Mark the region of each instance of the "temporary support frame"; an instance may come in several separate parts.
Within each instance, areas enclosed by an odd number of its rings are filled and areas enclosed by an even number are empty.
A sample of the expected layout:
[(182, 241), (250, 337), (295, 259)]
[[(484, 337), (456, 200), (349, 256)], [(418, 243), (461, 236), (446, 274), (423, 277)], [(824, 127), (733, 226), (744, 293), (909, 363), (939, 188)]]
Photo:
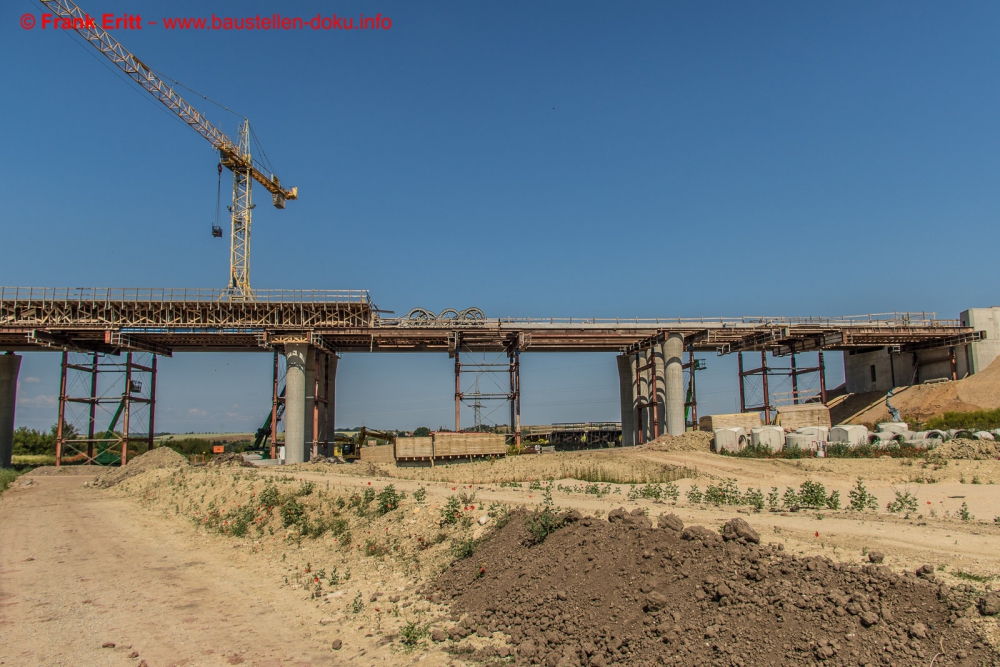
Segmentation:
[(315, 354), (314, 375), (312, 429), (312, 457), (318, 456), (320, 447), (329, 454), (333, 453), (331, 447), (334, 442), (334, 426), (330, 409), (331, 394), (330, 389), (330, 363), (333, 353), (318, 347), (313, 349)]
[[(738, 352), (738, 368), (741, 412), (751, 412), (762, 411), (764, 415), (764, 424), (771, 424), (772, 412), (777, 406), (773, 403), (769, 387), (769, 377), (783, 376), (791, 378), (792, 386), (791, 398), (794, 405), (805, 402), (799, 390), (799, 376), (814, 373), (819, 374), (819, 399), (822, 404), (827, 404), (827, 396), (825, 378), (825, 364), (823, 351), (818, 351), (818, 367), (797, 367), (796, 353), (793, 347), (790, 353), (790, 368), (768, 366), (767, 360), (767, 350), (760, 350), (761, 362), (760, 367), (744, 370), (744, 352)], [(747, 378), (761, 376), (762, 405), (747, 406)]]
[[(643, 435), (643, 411), (651, 408), (651, 415), (652, 435), (654, 440), (659, 437), (659, 419), (657, 394), (658, 394), (655, 347), (651, 346), (647, 348), (651, 351), (648, 363), (641, 364), (642, 350), (634, 352), (636, 381), (635, 392), (637, 399), (636, 405), (637, 421), (637, 444), (641, 446), (644, 442)], [(643, 390), (644, 379), (642, 371), (650, 370), (649, 381), (645, 383), (649, 390), (649, 398), (645, 396)]]
[(682, 365), (682, 370), (689, 372), (688, 383), (688, 387), (685, 399), (685, 426), (697, 430), (698, 426), (697, 405), (696, 371), (707, 369), (703, 359), (695, 359), (693, 346), (688, 346), (688, 362)]
[[(523, 340), (519, 333), (512, 333), (507, 336), (504, 346), (508, 359), (507, 363), (479, 363), (463, 364), (461, 360), (462, 337), (460, 332), (455, 332), (453, 338), (455, 369), (455, 432), (461, 431), (461, 406), (469, 397), (477, 401), (483, 400), (506, 401), (510, 403), (509, 422), (514, 444), (519, 447), (521, 443), (520, 412), (520, 354)], [(477, 375), (499, 373), (507, 370), (509, 383), (509, 392), (478, 392), (478, 384), (476, 392), (463, 392), (461, 378), (462, 373), (472, 373)]]
[[(62, 355), (58, 420), (56, 430), (56, 467), (63, 466), (64, 457), (69, 451), (72, 458), (81, 457), (86, 465), (103, 465), (99, 458), (110, 449), (111, 444), (118, 453), (117, 460), (121, 466), (127, 465), (130, 443), (146, 443), (146, 452), (154, 447), (157, 361), (155, 353), (127, 352), (123, 363), (106, 354), (97, 352), (88, 353), (89, 363), (71, 363), (68, 350), (63, 350)], [(80, 404), (87, 406), (87, 437), (68, 438), (67, 405)], [(118, 407), (109, 429), (113, 434), (112, 438), (96, 437), (98, 406), (118, 403)], [(114, 374), (123, 378), (121, 394), (100, 394), (100, 374), (111, 375), (111, 386), (117, 386)], [(70, 382), (70, 374), (77, 376), (74, 380), (83, 379), (87, 389), (87, 396), (71, 395), (78, 382)], [(140, 408), (145, 406), (146, 432), (134, 435), (136, 425), (143, 421)], [(135, 360), (148, 354), (150, 359), (148, 365)], [(120, 415), (121, 421), (120, 436), (115, 430)]]

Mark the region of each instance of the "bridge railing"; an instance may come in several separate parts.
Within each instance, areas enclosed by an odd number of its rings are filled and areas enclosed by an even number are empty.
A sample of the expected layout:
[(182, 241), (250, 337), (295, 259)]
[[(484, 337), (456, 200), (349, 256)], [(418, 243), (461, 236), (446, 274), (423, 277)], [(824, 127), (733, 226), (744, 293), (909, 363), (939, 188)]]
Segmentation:
[(838, 316), (780, 316), (764, 317), (760, 316), (677, 318), (641, 318), (637, 317), (593, 318), (554, 318), (550, 317), (522, 318), (499, 318), (494, 321), (504, 325), (605, 325), (610, 326), (633, 325), (654, 327), (717, 325), (764, 326), (805, 325), (841, 327), (848, 326), (904, 326), (951, 327), (962, 326), (959, 319), (937, 319), (937, 312), (892, 312)]
[[(40, 304), (66, 302), (118, 303), (197, 303), (230, 302), (229, 294), (226, 290), (190, 288), (93, 288), (89, 287), (71, 288), (9, 287), (0, 286), (0, 302), (10, 302)], [(253, 299), (232, 299), (232, 302), (297, 303), (356, 303), (371, 307), (371, 300), (368, 290), (300, 290), (267, 289), (253, 291)]]

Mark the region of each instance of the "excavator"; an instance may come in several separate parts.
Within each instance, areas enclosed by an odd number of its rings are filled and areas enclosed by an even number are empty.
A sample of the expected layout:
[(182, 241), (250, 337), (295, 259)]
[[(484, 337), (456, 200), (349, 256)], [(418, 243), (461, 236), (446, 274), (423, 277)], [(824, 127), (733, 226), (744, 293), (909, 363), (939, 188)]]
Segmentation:
[[(396, 433), (369, 429), (363, 426), (354, 436), (350, 436), (342, 434), (334, 434), (334, 455), (348, 460), (360, 458), (360, 448), (371, 438), (394, 444), (396, 439)], [(256, 430), (254, 443), (250, 451), (256, 451), (266, 458), (270, 457), (270, 450), (268, 446), (272, 428), (272, 412), (269, 411), (261, 426)], [(280, 421), (283, 415), (285, 404), (280, 402), (277, 409), (277, 420)], [(283, 398), (285, 393), (284, 386), (279, 393), (279, 397)]]

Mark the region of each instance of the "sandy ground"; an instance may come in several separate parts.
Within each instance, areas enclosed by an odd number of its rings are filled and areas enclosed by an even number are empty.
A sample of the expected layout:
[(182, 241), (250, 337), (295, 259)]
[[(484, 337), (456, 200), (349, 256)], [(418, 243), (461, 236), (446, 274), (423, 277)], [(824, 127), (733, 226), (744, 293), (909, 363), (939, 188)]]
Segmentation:
[[(352, 664), (377, 664), (385, 661), (374, 641), (361, 648), (367, 628), (321, 625), (322, 611), (305, 603), (300, 595), (276, 585), (277, 575), (257, 576), (258, 564), (223, 540), (201, 534), (184, 521), (165, 520), (110, 492), (83, 487), (94, 475), (26, 476), (0, 498), (0, 634), (3, 638), (0, 664), (16, 666), (136, 666), (144, 659), (149, 667), (209, 666), (243, 664), (265, 667)], [(342, 657), (330, 648), (336, 637), (351, 647)], [(115, 648), (101, 648), (105, 642), (115, 642)], [(439, 664), (431, 659), (420, 664)]]
[[(402, 570), (401, 560), (363, 558), (336, 550), (328, 537), (291, 547), (270, 537), (257, 541), (209, 534), (174, 512), (171, 499), (153, 497), (167, 474), (133, 477), (126, 488), (104, 490), (84, 486), (90, 474), (45, 474), (40, 471), (22, 478), (0, 498), (0, 633), (3, 637), (2, 665), (139, 665), (144, 659), (149, 667), (245, 664), (259, 666), (365, 664), (465, 664), (427, 639), (414, 649), (400, 649), (398, 629), (406, 618), (442, 623), (448, 609), (423, 600), (417, 592), (440, 562), (419, 573)], [(928, 562), (936, 567), (941, 580), (991, 589), (1000, 579), (1000, 525), (992, 520), (1000, 511), (1000, 461), (952, 461), (938, 468), (894, 460), (830, 460), (762, 461), (728, 458), (700, 452), (655, 452), (638, 450), (630, 454), (655, 464), (681, 466), (699, 472), (696, 478), (677, 481), (682, 493), (677, 503), (627, 500), (628, 485), (611, 485), (619, 491), (600, 497), (557, 489), (552, 496), (557, 506), (602, 516), (615, 507), (647, 507), (651, 516), (674, 511), (688, 524), (699, 523), (714, 528), (738, 512), (760, 532), (763, 542), (780, 542), (795, 553), (821, 554), (836, 560), (863, 562), (865, 550), (881, 550), (892, 568), (914, 568)], [(334, 494), (392, 483), (410, 496), (423, 486), (428, 498), (418, 507), (405, 503), (392, 529), (435, 517), (447, 499), (459, 492), (476, 493), (480, 508), (492, 502), (532, 506), (543, 500), (537, 489), (468, 482), (469, 470), (457, 464), (435, 471), (456, 481), (405, 480), (421, 471), (392, 468), (365, 477), (342, 466), (315, 465), (277, 471), (258, 468), (259, 477), (294, 475), (294, 484), (310, 479)], [(686, 489), (735, 477), (740, 489), (797, 486), (810, 478), (840, 492), (843, 503), (858, 476), (863, 476), (883, 508), (876, 514), (843, 511), (751, 512), (744, 508), (707, 506), (686, 501)], [(323, 559), (355, 568), (355, 579), (315, 601), (288, 577)], [(921, 512), (907, 519), (886, 514), (884, 504), (904, 488), (918, 496)], [(390, 619), (384, 602), (367, 602), (370, 592), (402, 596)], [(362, 614), (345, 613), (344, 600), (356, 594), (368, 603)], [(238, 468), (192, 474), (229, 479), (246, 471)], [(955, 516), (964, 501), (977, 519), (965, 523)], [(552, 484), (580, 488), (574, 480), (555, 480)], [(330, 647), (335, 638), (344, 641), (340, 651)], [(935, 483), (913, 482), (931, 476)], [(377, 522), (369, 530), (384, 530)]]

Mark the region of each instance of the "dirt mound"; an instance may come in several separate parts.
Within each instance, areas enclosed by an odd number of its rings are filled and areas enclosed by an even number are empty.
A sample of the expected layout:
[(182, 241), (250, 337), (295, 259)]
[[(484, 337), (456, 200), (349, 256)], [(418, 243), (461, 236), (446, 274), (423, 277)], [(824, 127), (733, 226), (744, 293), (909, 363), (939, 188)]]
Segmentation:
[(1000, 442), (985, 440), (976, 440), (956, 438), (936, 447), (929, 453), (933, 458), (954, 459), (968, 459), (972, 460), (995, 459), (1000, 458)]
[(101, 473), (93, 482), (94, 486), (105, 488), (114, 486), (132, 477), (149, 470), (165, 468), (184, 467), (188, 465), (187, 461), (184, 457), (168, 447), (158, 447), (129, 461), (126, 466), (110, 468)]
[[(904, 388), (892, 397), (891, 401), (904, 417), (912, 416), (923, 421), (950, 411), (962, 412), (1000, 408), (1000, 356), (984, 370), (958, 381), (919, 385)], [(876, 423), (890, 418), (883, 400), (850, 419), (850, 423)], [(838, 407), (836, 414), (842, 418), (847, 418), (846, 409)], [(859, 403), (856, 408), (863, 410), (864, 406)], [(878, 400), (878, 394), (873, 394), (874, 400)]]
[(551, 534), (542, 544), (530, 547), (522, 513), (480, 545), (470, 558), (456, 562), (433, 583), (436, 593), (452, 600), (453, 619), (459, 621), (448, 633), (454, 642), (472, 633), (485, 637), (496, 631), (507, 635), (508, 645), (480, 650), (480, 656), (516, 654), (517, 665), (799, 665), (820, 662), (839, 665), (928, 664), (940, 652), (934, 665), (998, 664), (990, 650), (980, 643), (967, 616), (974, 616), (976, 599), (962, 587), (950, 590), (935, 584), (932, 566), (899, 575), (885, 566), (840, 564), (821, 557), (795, 558), (776, 545), (755, 545), (756, 532), (743, 520), (730, 521), (723, 533), (693, 525), (680, 532), (675, 516), (655, 529), (641, 511), (616, 510), (614, 523), (584, 517)]
[(646, 444), (646, 448), (657, 451), (710, 451), (713, 434), (708, 432), (700, 431), (691, 431), (678, 436), (662, 435)]
[(228, 452), (215, 456), (207, 462), (209, 466), (222, 467), (255, 467), (250, 463), (243, 458), (242, 454), (232, 452)]

